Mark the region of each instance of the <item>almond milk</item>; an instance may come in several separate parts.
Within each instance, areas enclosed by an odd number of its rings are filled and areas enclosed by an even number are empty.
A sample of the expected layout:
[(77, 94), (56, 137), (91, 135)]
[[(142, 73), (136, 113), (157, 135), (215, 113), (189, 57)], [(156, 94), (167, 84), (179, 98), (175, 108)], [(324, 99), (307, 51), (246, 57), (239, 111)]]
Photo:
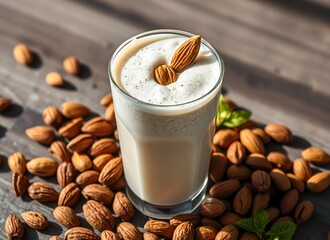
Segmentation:
[[(178, 80), (174, 83), (164, 86), (159, 84), (155, 81), (153, 72), (156, 67), (162, 64), (169, 64), (176, 49), (191, 36), (186, 33), (173, 30), (161, 30), (136, 36), (121, 45), (115, 53), (109, 65), (109, 72), (122, 155), (124, 164), (125, 177), (130, 190), (145, 204), (168, 207), (189, 202), (206, 187), (211, 149), (211, 144), (214, 131), (214, 120), (224, 71), (222, 62), (214, 49), (203, 40), (199, 53), (194, 63), (178, 75)], [(143, 208), (136, 203), (136, 207), (143, 212)]]

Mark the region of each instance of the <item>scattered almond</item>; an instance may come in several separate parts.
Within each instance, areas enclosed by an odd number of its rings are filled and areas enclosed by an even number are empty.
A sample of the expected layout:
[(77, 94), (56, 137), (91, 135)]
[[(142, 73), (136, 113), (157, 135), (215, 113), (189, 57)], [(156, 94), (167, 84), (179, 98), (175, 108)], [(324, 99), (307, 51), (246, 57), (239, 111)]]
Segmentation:
[(288, 172), (292, 170), (293, 163), (291, 161), (286, 155), (280, 152), (270, 152), (267, 156), (267, 160), (270, 162), (276, 167), (286, 172)]
[(18, 239), (16, 240), (22, 239), (24, 232), (24, 228), (21, 222), (15, 215), (11, 214), (7, 217), (5, 224), (5, 227), (4, 227), (6, 235), (8, 239)]
[(43, 214), (39, 212), (28, 211), (26, 212), (21, 213), (21, 216), (24, 220), (26, 224), (30, 227), (35, 230), (39, 230), (39, 231), (44, 229), (49, 226), (49, 222), (46, 216)]
[(61, 206), (66, 206), (71, 207), (75, 205), (79, 199), (81, 195), (81, 192), (77, 184), (75, 183), (69, 183), (68, 185), (63, 188), (59, 195), (58, 200), (58, 205)]
[(291, 184), (289, 179), (285, 173), (281, 170), (276, 168), (273, 168), (269, 173), (270, 176), (273, 184), (274, 184), (275, 188), (276, 188), (281, 191), (284, 192), (288, 191), (291, 188)]
[(105, 119), (101, 117), (94, 117), (86, 122), (81, 128), (82, 132), (89, 133), (93, 135), (93, 136), (102, 137), (108, 136), (112, 134), (114, 130), (114, 128), (112, 124)]
[(61, 104), (61, 111), (64, 116), (71, 119), (76, 118), (83, 117), (90, 114), (91, 112), (89, 108), (82, 104), (77, 102), (72, 101), (68, 101)]
[(68, 228), (80, 227), (80, 222), (75, 212), (72, 208), (65, 206), (58, 206), (54, 209), (53, 214), (54, 216), (57, 221), (61, 224)]
[(314, 206), (312, 202), (308, 200), (303, 200), (305, 201), (300, 202), (297, 206), (294, 213), (294, 217), (295, 221), (297, 224), (301, 224), (307, 221), (312, 215), (314, 208)]
[(38, 157), (40, 158), (35, 158), (27, 162), (26, 166), (28, 171), (33, 174), (37, 176), (43, 177), (47, 177), (55, 175), (56, 171), (57, 171), (58, 163), (54, 160), (50, 158), (44, 157)]
[(226, 155), (223, 154), (218, 152), (214, 152), (216, 153), (212, 153), (210, 164), (210, 169), (209, 174), (212, 181), (216, 183), (220, 181), (221, 181), (224, 176), (228, 165), (228, 161)]
[(256, 135), (249, 129), (244, 129), (240, 131), (240, 135), (239, 133), (241, 143), (245, 146), (250, 153), (258, 153), (262, 154), (265, 152), (264, 145), (261, 139)]
[(113, 154), (117, 152), (118, 152), (119, 148), (118, 148), (117, 144), (114, 139), (110, 138), (104, 138), (100, 139), (94, 143), (92, 145), (90, 149), (89, 154), (93, 157), (100, 156), (98, 155), (105, 154)]
[(34, 126), (36, 127), (32, 127), (25, 130), (26, 135), (31, 139), (41, 144), (47, 145), (53, 142), (55, 135), (53, 131), (50, 127), (44, 126)]
[(310, 178), (308, 179), (306, 185), (309, 191), (316, 193), (321, 192), (327, 189), (330, 185), (330, 172), (320, 172), (315, 174)]
[(291, 189), (291, 190), (284, 194), (280, 201), (280, 208), (281, 214), (285, 215), (291, 213), (289, 212), (293, 211), (297, 204), (299, 199), (299, 194), (297, 190), (295, 189)]
[(113, 203), (113, 210), (116, 215), (120, 218), (126, 221), (128, 221), (134, 216), (135, 212), (134, 208), (131, 202), (125, 194), (121, 192), (117, 192), (115, 195)]
[(33, 62), (33, 55), (31, 51), (27, 45), (23, 44), (18, 44), (14, 47), (13, 52), (13, 54), (16, 61), (21, 64), (24, 65), (31, 65)]
[(192, 224), (188, 222), (184, 222), (175, 228), (173, 235), (172, 240), (193, 240), (194, 238), (194, 229)]
[(68, 162), (64, 162), (60, 164), (57, 169), (57, 181), (59, 185), (63, 188), (73, 181), (75, 177), (75, 173), (74, 168), (72, 163)]
[(76, 169), (81, 172), (83, 172), (87, 170), (92, 168), (92, 161), (88, 155), (83, 153), (74, 152), (72, 156), (72, 163), (75, 169)]
[(28, 178), (24, 175), (20, 174), (16, 172), (13, 172), (12, 175), (12, 182), (13, 190), (16, 196), (18, 197), (23, 195), (26, 191), (29, 185), (29, 183)]
[(322, 164), (329, 163), (330, 161), (330, 155), (321, 149), (314, 147), (310, 147), (301, 152), (302, 158), (311, 163), (316, 164)]
[(97, 183), (98, 181), (99, 176), (99, 172), (98, 172), (94, 170), (87, 170), (78, 175), (77, 179), (76, 177), (76, 182), (79, 186), (82, 189), (91, 184)]
[(213, 140), (213, 144), (218, 145), (223, 148), (228, 148), (233, 142), (238, 140), (239, 139), (239, 135), (237, 132), (237, 131), (230, 129), (219, 129), (215, 134)]
[(28, 191), (29, 195), (32, 199), (37, 200), (40, 202), (49, 202), (58, 200), (59, 194), (51, 185), (45, 183), (39, 182), (34, 182), (36, 183), (32, 183), (28, 188)]
[(72, 151), (75, 151), (79, 153), (85, 152), (93, 143), (94, 141), (94, 139), (91, 134), (80, 134), (74, 138), (68, 143), (67, 148)]
[(83, 240), (100, 240), (100, 237), (94, 233), (94, 232), (89, 229), (81, 227), (73, 227), (75, 228), (71, 228), (64, 233), (64, 239), (67, 240), (75, 240), (79, 239)]
[(9, 157), (7, 162), (9, 167), (13, 173), (14, 172), (19, 173), (19, 174), (24, 175), (26, 171), (26, 160), (23, 154), (19, 152), (16, 152), (9, 156)]
[(213, 218), (218, 217), (224, 213), (226, 209), (224, 203), (219, 200), (215, 198), (206, 198), (201, 204), (199, 208), (199, 210), (200, 214), (204, 217)]
[(80, 133), (82, 125), (83, 119), (80, 117), (76, 118), (75, 118), (65, 123), (59, 128), (58, 133), (61, 136), (65, 138), (71, 139), (75, 137)]
[(60, 141), (54, 141), (50, 146), (49, 151), (58, 161), (63, 162), (71, 162), (71, 155), (70, 151), (69, 151), (64, 143)]
[(117, 232), (121, 239), (126, 240), (141, 240), (143, 239), (143, 235), (142, 234), (132, 223), (126, 222), (121, 222), (117, 227)]
[(154, 69), (154, 75), (156, 82), (162, 85), (166, 85), (165, 86), (170, 84), (176, 82), (178, 77), (175, 71), (171, 66), (165, 65), (161, 65)]
[(119, 178), (120, 179), (123, 174), (123, 167), (122, 158), (120, 157), (116, 157), (108, 162), (104, 167), (101, 172), (99, 178), (99, 182), (105, 185), (109, 186), (116, 182)]
[(167, 222), (166, 221), (156, 220), (149, 220), (145, 223), (144, 228), (145, 230), (149, 232), (153, 233), (159, 236), (163, 236), (167, 238), (172, 238), (175, 228)]
[(240, 189), (241, 185), (239, 181), (235, 179), (230, 179), (232, 180), (228, 180), (217, 183), (212, 186), (209, 191), (210, 196), (216, 198), (220, 199), (222, 198), (226, 198), (233, 195), (234, 194)]
[(241, 215), (245, 215), (250, 211), (252, 204), (253, 200), (253, 196), (251, 191), (248, 187), (244, 186), (243, 186), (236, 194), (234, 198), (233, 205), (235, 212)]
[(102, 97), (102, 98), (99, 103), (101, 103), (99, 104), (105, 107), (109, 106), (113, 101), (112, 93), (111, 92), (109, 93)]
[(52, 106), (49, 106), (45, 108), (43, 112), (43, 119), (46, 125), (52, 126), (55, 127), (59, 126), (62, 122), (62, 116), (60, 112), (56, 107)]
[(215, 240), (237, 240), (239, 235), (239, 230), (233, 225), (225, 225), (217, 234)]
[(305, 182), (312, 176), (312, 171), (308, 162), (305, 160), (301, 158), (297, 158), (293, 163), (293, 172), (297, 177)]
[(110, 205), (114, 197), (114, 194), (110, 189), (103, 185), (97, 184), (89, 184), (91, 185), (87, 185), (82, 191), (82, 194), (86, 200), (94, 200), (99, 202), (103, 204), (104, 205)]
[(73, 75), (78, 75), (80, 72), (81, 68), (79, 60), (75, 57), (71, 56), (64, 59), (63, 63), (63, 67), (66, 72)]
[(291, 131), (285, 126), (281, 124), (275, 123), (270, 123), (266, 125), (264, 130), (272, 139), (279, 143), (288, 144), (292, 142), (293, 138)]
[(61, 74), (57, 72), (51, 72), (46, 75), (45, 80), (48, 85), (56, 87), (60, 87), (64, 85), (65, 83)]

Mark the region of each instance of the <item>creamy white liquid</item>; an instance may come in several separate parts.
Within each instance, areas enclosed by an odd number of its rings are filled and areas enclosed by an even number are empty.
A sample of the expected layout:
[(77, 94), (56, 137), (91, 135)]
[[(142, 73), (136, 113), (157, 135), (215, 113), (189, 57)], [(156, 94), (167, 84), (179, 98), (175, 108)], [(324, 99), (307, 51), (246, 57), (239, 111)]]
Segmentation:
[[(166, 206), (180, 204), (189, 200), (203, 187), (207, 178), (211, 148), (211, 144), (214, 131), (214, 118), (220, 91), (219, 77), (222, 70), (218, 61), (213, 53), (203, 44), (196, 62), (179, 75), (178, 81), (167, 86), (163, 86), (155, 82), (153, 75), (154, 68), (161, 64), (169, 64), (172, 56), (178, 46), (189, 38), (169, 34), (144, 38), (132, 41), (118, 52), (111, 65), (111, 72), (116, 84), (111, 81), (111, 85), (113, 96), (126, 181), (131, 190), (142, 200), (152, 204)], [(134, 100), (130, 97), (149, 103), (156, 105), (144, 104)]]

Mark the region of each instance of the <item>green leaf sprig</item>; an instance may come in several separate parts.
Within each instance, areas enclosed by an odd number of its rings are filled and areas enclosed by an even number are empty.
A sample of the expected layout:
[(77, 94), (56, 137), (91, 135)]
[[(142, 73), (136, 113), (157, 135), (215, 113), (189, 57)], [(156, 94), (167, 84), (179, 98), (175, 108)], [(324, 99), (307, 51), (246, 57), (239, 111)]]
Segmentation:
[(263, 209), (259, 209), (254, 215), (253, 217), (249, 218), (244, 218), (238, 221), (237, 224), (240, 228), (256, 234), (260, 239), (266, 240), (291, 240), (296, 230), (296, 225), (292, 222), (288, 221), (278, 222), (272, 225), (269, 231), (266, 232), (266, 227), (269, 222), (269, 217), (267, 211)]
[(225, 100), (223, 95), (220, 95), (220, 97), (219, 102), (218, 102), (216, 123), (217, 127), (221, 127), (221, 126), (229, 128), (235, 128), (248, 121), (251, 115), (251, 112), (242, 109), (234, 110), (231, 108)]

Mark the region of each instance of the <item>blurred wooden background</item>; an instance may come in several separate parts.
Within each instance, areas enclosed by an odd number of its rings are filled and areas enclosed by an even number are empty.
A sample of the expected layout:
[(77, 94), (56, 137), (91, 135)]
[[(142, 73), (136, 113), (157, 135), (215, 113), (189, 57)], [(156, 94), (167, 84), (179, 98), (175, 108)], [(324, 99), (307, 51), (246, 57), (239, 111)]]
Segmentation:
[[(15, 151), (22, 151), (28, 158), (49, 155), (46, 148), (28, 140), (24, 133), (25, 128), (42, 123), (41, 113), (46, 106), (51, 105), (59, 106), (64, 100), (76, 100), (86, 104), (99, 114), (104, 110), (98, 103), (101, 97), (110, 90), (107, 73), (107, 65), (112, 53), (121, 42), (138, 33), (148, 30), (163, 28), (174, 28), (200, 34), (212, 44), (224, 58), (226, 68), (223, 92), (239, 104), (253, 111), (253, 117), (258, 123), (279, 122), (286, 124), (295, 135), (295, 140), (291, 147), (284, 148), (292, 159), (298, 157), (301, 150), (309, 146), (316, 146), (330, 152), (330, 4), (328, 0), (290, 1), (234, 0), (168, 0), (164, 1), (140, 0), (56, 0), (0, 0), (0, 96), (12, 98), (14, 103), (10, 110), (0, 114), (0, 154), (5, 158)], [(6, 165), (0, 169), (0, 229), (4, 229), (4, 223), (7, 215), (12, 212), (18, 214), (24, 211), (42, 209), (52, 222), (50, 229), (40, 232), (28, 231), (24, 239), (48, 239), (51, 234), (61, 235), (63, 231), (52, 216), (52, 205), (46, 205), (24, 198), (15, 198), (11, 192), (11, 175)], [(315, 212), (312, 219), (298, 229), (295, 239), (306, 240), (325, 239), (330, 226), (330, 190), (316, 195), (305, 193), (302, 198), (312, 199), (315, 204)], [(21, 42), (28, 44), (37, 56), (37, 63), (30, 69), (16, 63), (12, 56), (12, 47)], [(62, 69), (62, 62), (64, 58), (71, 55), (78, 57), (84, 65), (82, 77), (78, 78), (65, 74)], [(54, 70), (63, 73), (68, 86), (63, 89), (55, 89), (47, 85), (44, 80), (46, 74)], [(4, 231), (0, 231), (0, 239), (5, 239)]]

